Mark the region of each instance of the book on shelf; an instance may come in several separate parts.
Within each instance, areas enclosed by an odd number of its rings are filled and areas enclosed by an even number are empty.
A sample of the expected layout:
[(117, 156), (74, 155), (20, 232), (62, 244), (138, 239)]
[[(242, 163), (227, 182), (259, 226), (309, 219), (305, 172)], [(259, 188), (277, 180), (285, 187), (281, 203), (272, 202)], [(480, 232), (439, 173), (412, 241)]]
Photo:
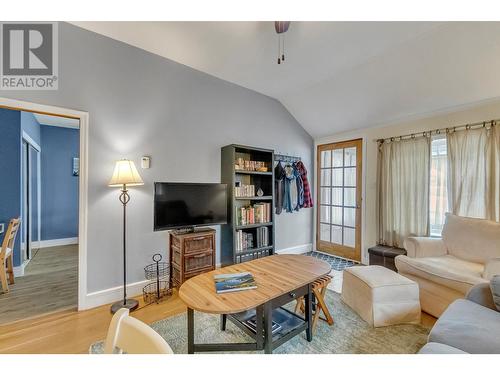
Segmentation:
[(252, 206), (236, 207), (236, 225), (240, 226), (241, 225), (259, 224), (262, 223), (262, 224), (271, 222), (271, 203), (257, 203)]
[[(256, 316), (253, 317), (243, 322), (242, 323), (249, 328), (252, 332), (256, 333), (257, 326), (256, 322), (257, 324)], [(271, 328), (272, 334), (274, 334), (281, 330), (282, 326), (280, 324), (273, 320), (272, 323), (272, 330)]]
[(214, 279), (215, 283), (216, 293), (220, 294), (223, 293), (240, 291), (253, 289), (258, 288), (252, 274), (248, 272), (242, 272), (244, 273), (224, 274), (218, 275), (214, 275)]
[(269, 235), (269, 227), (260, 227), (256, 229), (255, 240), (253, 232), (246, 232), (242, 230), (236, 231), (236, 252), (240, 252), (246, 250), (270, 246)]
[(246, 185), (242, 184), (234, 187), (234, 191), (235, 197), (255, 197), (255, 185)]

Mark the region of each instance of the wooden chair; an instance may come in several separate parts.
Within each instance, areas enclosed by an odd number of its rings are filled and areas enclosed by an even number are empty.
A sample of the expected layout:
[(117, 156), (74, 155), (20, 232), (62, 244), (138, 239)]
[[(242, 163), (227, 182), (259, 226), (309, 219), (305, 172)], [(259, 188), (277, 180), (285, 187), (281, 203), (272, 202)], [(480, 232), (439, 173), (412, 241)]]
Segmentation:
[(173, 354), (172, 350), (168, 344), (159, 334), (146, 324), (139, 320), (129, 316), (129, 310), (125, 308), (121, 308), (114, 314), (109, 327), (104, 349), (104, 354), (121, 354), (124, 352), (128, 354)]
[[(314, 281), (312, 289), (314, 297), (312, 328), (314, 333), (319, 318), (325, 321), (330, 325), (334, 325), (334, 321), (329, 311), (324, 298), (327, 288), (332, 279), (332, 276), (328, 275), (320, 278)], [(304, 300), (304, 296), (297, 299), (296, 309), (295, 307), (295, 314), (300, 312), (304, 313), (305, 309)], [(320, 316), (322, 310), (324, 317)]]
[(13, 256), (13, 251), (15, 243), (16, 236), (20, 225), (20, 218), (15, 219), (11, 219), (4, 237), (0, 251), (0, 279), (2, 286), (3, 292), (5, 293), (9, 292), (9, 288), (8, 284), (14, 284)]

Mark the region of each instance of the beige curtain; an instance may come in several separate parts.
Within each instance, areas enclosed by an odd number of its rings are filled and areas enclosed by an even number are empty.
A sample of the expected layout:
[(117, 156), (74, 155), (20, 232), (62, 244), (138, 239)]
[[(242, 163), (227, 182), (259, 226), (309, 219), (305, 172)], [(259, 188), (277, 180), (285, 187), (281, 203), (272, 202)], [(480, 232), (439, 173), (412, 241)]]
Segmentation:
[(448, 193), (451, 210), (456, 215), (489, 219), (499, 221), (499, 205), (500, 201), (499, 186), (499, 166), (500, 142), (498, 126), (492, 126), (491, 128), (485, 127), (460, 131), (452, 132), (447, 135), (448, 149)]
[(402, 247), (405, 239), (409, 236), (428, 236), (429, 220), (429, 181), (430, 159), (430, 137), (420, 137), (418, 138), (389, 142), (379, 143), (378, 164), (378, 223), (379, 243), (393, 246)]

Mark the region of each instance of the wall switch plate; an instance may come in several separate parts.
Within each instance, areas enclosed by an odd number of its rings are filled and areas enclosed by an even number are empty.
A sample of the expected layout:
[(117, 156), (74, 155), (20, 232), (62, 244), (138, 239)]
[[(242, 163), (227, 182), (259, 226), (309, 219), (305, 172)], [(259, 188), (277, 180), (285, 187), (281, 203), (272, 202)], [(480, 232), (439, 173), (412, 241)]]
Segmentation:
[(141, 159), (141, 165), (142, 169), (149, 169), (150, 167), (150, 157), (148, 156), (143, 156)]

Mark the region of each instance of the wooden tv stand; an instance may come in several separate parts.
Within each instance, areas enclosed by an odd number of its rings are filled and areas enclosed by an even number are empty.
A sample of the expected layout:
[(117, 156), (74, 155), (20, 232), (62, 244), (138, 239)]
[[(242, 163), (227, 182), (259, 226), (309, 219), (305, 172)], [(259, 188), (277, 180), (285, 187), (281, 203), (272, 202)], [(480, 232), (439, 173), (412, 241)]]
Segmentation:
[(216, 251), (215, 236), (215, 229), (204, 229), (186, 233), (176, 233), (172, 230), (169, 234), (169, 251), (171, 267), (170, 278), (171, 286), (179, 288), (187, 279), (215, 269), (215, 255)]

